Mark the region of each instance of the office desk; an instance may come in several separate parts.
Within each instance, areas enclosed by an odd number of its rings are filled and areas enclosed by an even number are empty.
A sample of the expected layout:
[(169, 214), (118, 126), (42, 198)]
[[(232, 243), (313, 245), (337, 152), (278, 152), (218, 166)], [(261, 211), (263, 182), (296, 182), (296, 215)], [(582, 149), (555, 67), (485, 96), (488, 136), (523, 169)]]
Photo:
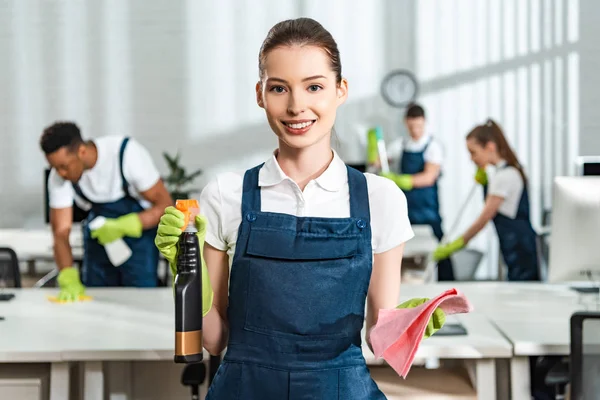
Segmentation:
[[(472, 383), (477, 388), (478, 399), (497, 399), (497, 390), (502, 397), (506, 388), (501, 387), (505, 382), (497, 382), (496, 377), (497, 360), (509, 360), (513, 355), (511, 343), (501, 334), (495, 326), (477, 306), (478, 300), (468, 296), (476, 309), (473, 313), (448, 316), (447, 322), (460, 322), (467, 330), (468, 334), (464, 336), (434, 336), (422, 342), (417, 352), (416, 359), (436, 358), (443, 359), (465, 360), (472, 378)], [(402, 284), (399, 303), (414, 297), (435, 297), (447, 289), (459, 286), (450, 282), (444, 282), (424, 285), (412, 284)], [(364, 343), (363, 351), (368, 364), (375, 365), (384, 363), (381, 359), (375, 359), (372, 353)]]
[(103, 361), (172, 360), (174, 345), (174, 324), (172, 291), (166, 288), (158, 289), (91, 289), (87, 292), (94, 297), (93, 301), (68, 304), (55, 304), (48, 301), (46, 296), (57, 294), (55, 289), (27, 289), (13, 290), (17, 297), (9, 302), (0, 303), (0, 315), (6, 318), (0, 322), (0, 363), (38, 362), (51, 363), (50, 400), (63, 400), (67, 398), (69, 386), (69, 363), (81, 362), (84, 370), (85, 399), (103, 399), (104, 386)]
[[(496, 361), (500, 359), (510, 359), (512, 355), (512, 346), (483, 314), (475, 313), (447, 317), (449, 322), (460, 322), (469, 331), (466, 336), (434, 336), (422, 341), (416, 355), (416, 359), (436, 358), (441, 359), (464, 360), (468, 368), (473, 386), (476, 388), (478, 399), (485, 400), (497, 400), (497, 391), (503, 392), (496, 379)], [(384, 363), (383, 359), (376, 359), (363, 340), (363, 352), (368, 365), (380, 365)]]
[(513, 400), (530, 399), (531, 380), (529, 366), (529, 357), (547, 355), (568, 355), (570, 351), (570, 317), (574, 312), (587, 309), (583, 302), (587, 302), (589, 309), (594, 295), (581, 296), (564, 284), (558, 284), (503, 282), (458, 282), (444, 284), (440, 283), (423, 286), (403, 285), (401, 291), (405, 297), (428, 297), (433, 296), (450, 287), (455, 287), (462, 291), (472, 302), (477, 312), (484, 314), (510, 342), (513, 347), (513, 356), (510, 361), (511, 389)]
[[(0, 363), (38, 362), (51, 363), (51, 400), (65, 399), (69, 386), (69, 363), (77, 362), (84, 366), (85, 399), (102, 399), (104, 388), (103, 362), (119, 360), (129, 361), (140, 360), (172, 360), (174, 343), (173, 329), (174, 325), (172, 292), (169, 288), (146, 289), (89, 289), (88, 293), (94, 297), (94, 301), (69, 304), (55, 304), (47, 301), (47, 296), (57, 294), (55, 289), (26, 289), (14, 290), (16, 298), (9, 302), (0, 303), (0, 314), (7, 319), (0, 322)], [(509, 358), (512, 353), (510, 343), (500, 335), (483, 315), (475, 313), (457, 317), (469, 330), (469, 335), (461, 337), (433, 337), (423, 342), (416, 357), (432, 357), (473, 360), (477, 374), (476, 380), (481, 399), (495, 399), (496, 388), (494, 359)], [(365, 346), (365, 356), (370, 364), (381, 363)]]

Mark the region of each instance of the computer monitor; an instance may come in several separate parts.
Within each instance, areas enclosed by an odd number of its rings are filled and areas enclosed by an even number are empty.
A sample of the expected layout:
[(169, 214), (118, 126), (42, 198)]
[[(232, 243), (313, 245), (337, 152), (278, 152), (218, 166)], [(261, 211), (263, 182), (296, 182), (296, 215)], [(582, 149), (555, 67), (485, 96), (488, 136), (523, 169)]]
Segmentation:
[(553, 186), (553, 210), (552, 214), (548, 276), (548, 282), (566, 282), (595, 280), (600, 282), (600, 243), (598, 239), (600, 231), (600, 177), (587, 176), (583, 177), (556, 177)]
[[(45, 223), (48, 224), (50, 223), (50, 215), (49, 196), (48, 183), (49, 175), (51, 170), (47, 167), (44, 172), (44, 213)], [(88, 214), (88, 211), (81, 209), (74, 201), (73, 208), (73, 223), (84, 221)]]
[(576, 163), (577, 169), (577, 175), (586, 176), (600, 176), (600, 156), (582, 156), (577, 159)]

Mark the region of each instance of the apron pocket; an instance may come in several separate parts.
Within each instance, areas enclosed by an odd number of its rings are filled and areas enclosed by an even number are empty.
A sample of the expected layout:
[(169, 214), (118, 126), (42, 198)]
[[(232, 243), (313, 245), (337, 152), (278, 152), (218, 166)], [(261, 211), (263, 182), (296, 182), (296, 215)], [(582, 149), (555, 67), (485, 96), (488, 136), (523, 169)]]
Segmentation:
[(266, 233), (260, 230), (253, 230), (248, 241), (247, 256), (249, 268), (245, 329), (252, 331), (284, 337), (330, 338), (347, 337), (356, 333), (348, 327), (362, 326), (363, 318), (362, 312), (351, 313), (353, 310), (364, 309), (367, 286), (363, 279), (359, 279), (369, 261), (364, 259), (365, 255), (358, 254), (359, 236), (319, 237), (303, 234), (296, 236), (281, 231), (275, 238), (272, 232)]
[(321, 260), (347, 258), (355, 256), (358, 250), (360, 234), (338, 235), (335, 237), (330, 237), (314, 234), (292, 231), (286, 231), (278, 230), (275, 236), (272, 229), (258, 228), (253, 228), (250, 233), (248, 241), (247, 254), (260, 257), (284, 260)]

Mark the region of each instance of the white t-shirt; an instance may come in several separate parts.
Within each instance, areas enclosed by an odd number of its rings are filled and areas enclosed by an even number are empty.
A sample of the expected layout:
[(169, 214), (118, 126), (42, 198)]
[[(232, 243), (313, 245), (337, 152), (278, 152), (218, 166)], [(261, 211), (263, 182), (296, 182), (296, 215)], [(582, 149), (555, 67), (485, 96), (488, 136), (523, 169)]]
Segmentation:
[(488, 188), (488, 195), (493, 195), (501, 197), (504, 199), (498, 210), (499, 213), (513, 219), (516, 217), (521, 197), (523, 192), (524, 186), (523, 180), (517, 168), (511, 166), (505, 167), (507, 162), (503, 160), (496, 165), (497, 169), (495, 174), (490, 177)]
[[(122, 188), (122, 181), (119, 162), (120, 148), (124, 137), (118, 136), (107, 136), (93, 140), (97, 149), (97, 161), (92, 169), (84, 171), (78, 183), (83, 193), (90, 201), (99, 203), (112, 202), (123, 198), (125, 194)], [(144, 208), (148, 208), (152, 205), (138, 194), (147, 190), (157, 183), (160, 178), (159, 172), (155, 166), (150, 155), (146, 149), (134, 139), (130, 138), (125, 148), (123, 158), (123, 173), (129, 185), (129, 194), (136, 198)], [(72, 207), (74, 199), (82, 209), (89, 209), (91, 205), (76, 195), (71, 182), (61, 178), (53, 168), (50, 173), (48, 184), (50, 207), (55, 209)]]
[(388, 149), (388, 156), (392, 159), (397, 160), (398, 166), (400, 165), (402, 153), (405, 150), (411, 152), (421, 152), (427, 147), (423, 155), (425, 161), (433, 164), (442, 165), (444, 156), (442, 145), (434, 138), (430, 134), (425, 134), (417, 140), (412, 139), (412, 137), (404, 138), (395, 141), (391, 143)]
[[(267, 160), (259, 172), (259, 186), (261, 186), (261, 211), (281, 213), (297, 216), (343, 218), (350, 217), (349, 189), (346, 166), (334, 151), (334, 158), (326, 170), (317, 178), (309, 182), (302, 192), (296, 183), (282, 171), (274, 155)], [(242, 217), (241, 212), (242, 190), (244, 173), (223, 173), (206, 186), (202, 192), (200, 200), (201, 209), (208, 221), (206, 240), (211, 246), (228, 253), (231, 266), (235, 250), (238, 232)], [(414, 235), (408, 218), (406, 198), (402, 191), (390, 180), (373, 174), (365, 173), (368, 189), (372, 235), (372, 248), (374, 253), (381, 253), (391, 249), (411, 239)]]

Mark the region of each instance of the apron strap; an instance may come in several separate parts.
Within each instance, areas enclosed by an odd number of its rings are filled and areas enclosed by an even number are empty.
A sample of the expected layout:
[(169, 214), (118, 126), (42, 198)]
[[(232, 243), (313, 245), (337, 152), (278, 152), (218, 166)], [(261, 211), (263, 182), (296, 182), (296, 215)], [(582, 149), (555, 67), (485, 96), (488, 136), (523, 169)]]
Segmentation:
[[(129, 185), (124, 175), (123, 166), (124, 152), (127, 144), (129, 140), (129, 137), (125, 137), (122, 142), (120, 147), (119, 154), (119, 164), (120, 172), (122, 183), (122, 189), (124, 193), (124, 197), (129, 197), (134, 198), (130, 195), (128, 187)], [(73, 188), (76, 194), (85, 201), (93, 205), (94, 203), (86, 196), (84, 194), (79, 184), (77, 183), (72, 183)]]
[(431, 136), (424, 147), (422, 151), (423, 155), (426, 152), (429, 146), (433, 140), (433, 137)]
[(244, 176), (242, 200), (242, 217), (251, 211), (261, 212), (261, 206), (260, 187), (258, 183), (259, 172), (264, 163), (251, 169), (247, 170)]
[(348, 173), (349, 194), (350, 200), (350, 213), (352, 217), (364, 219), (366, 222), (370, 222), (370, 210), (368, 192), (367, 182), (364, 174), (353, 168), (346, 165)]
[(125, 149), (127, 144), (129, 140), (129, 137), (125, 137), (122, 142), (121, 145), (119, 153), (119, 161), (120, 173), (122, 181), (122, 189), (124, 193), (124, 197), (131, 197), (129, 193), (128, 186), (129, 186), (127, 181), (124, 175), (123, 168), (123, 159)]
[(77, 196), (78, 196), (85, 201), (93, 205), (93, 204), (83, 193), (78, 183), (72, 183), (72, 186)]

